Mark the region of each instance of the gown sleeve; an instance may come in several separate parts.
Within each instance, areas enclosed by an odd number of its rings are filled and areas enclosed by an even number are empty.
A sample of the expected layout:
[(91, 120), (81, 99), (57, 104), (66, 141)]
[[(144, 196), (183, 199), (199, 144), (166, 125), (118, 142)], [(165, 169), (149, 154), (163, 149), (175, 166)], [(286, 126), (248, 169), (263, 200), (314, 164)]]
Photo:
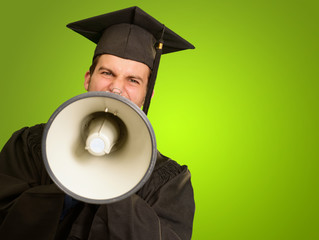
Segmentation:
[[(110, 204), (100, 206), (93, 211), (91, 207), (87, 206), (87, 210), (91, 216), (94, 215), (91, 222), (87, 221), (89, 215), (81, 214), (73, 226), (68, 239), (81, 239), (98, 240), (102, 239), (115, 240), (119, 239), (132, 240), (182, 240), (191, 239), (193, 220), (195, 208), (192, 185), (191, 187), (190, 174), (186, 166), (181, 166), (172, 160), (168, 160), (155, 169), (150, 180), (144, 185), (140, 191), (121, 201)], [(83, 222), (86, 226), (90, 226), (90, 230), (85, 229)]]
[(63, 205), (64, 195), (51, 181), (44, 167), (41, 155), (41, 138), (43, 129), (43, 125), (38, 125), (31, 128), (24, 128), (19, 131), (15, 132), (3, 148), (0, 155), (0, 239), (4, 240), (8, 239), (12, 240), (19, 239), (40, 239), (54, 239), (54, 237)]

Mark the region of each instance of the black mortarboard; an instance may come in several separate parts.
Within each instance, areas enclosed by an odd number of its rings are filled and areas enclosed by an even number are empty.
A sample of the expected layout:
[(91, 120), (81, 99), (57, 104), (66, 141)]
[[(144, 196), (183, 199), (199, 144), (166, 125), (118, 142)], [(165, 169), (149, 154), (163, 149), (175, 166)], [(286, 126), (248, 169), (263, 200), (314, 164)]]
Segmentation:
[(161, 54), (169, 53), (187, 49), (194, 49), (194, 46), (155, 19), (144, 11), (137, 7), (132, 7), (121, 10), (90, 18), (71, 23), (66, 26), (97, 44), (93, 59), (97, 56), (103, 54), (111, 54), (123, 58), (141, 62), (149, 66), (152, 72), (149, 82), (148, 89), (143, 108), (143, 111), (147, 114), (155, 82)]

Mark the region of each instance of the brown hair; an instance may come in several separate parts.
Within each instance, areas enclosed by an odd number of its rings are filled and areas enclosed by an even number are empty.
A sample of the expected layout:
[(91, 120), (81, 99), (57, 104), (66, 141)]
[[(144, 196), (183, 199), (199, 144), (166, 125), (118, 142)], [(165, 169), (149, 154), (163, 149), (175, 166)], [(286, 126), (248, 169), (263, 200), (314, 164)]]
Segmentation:
[(90, 75), (91, 76), (92, 76), (98, 62), (101, 55), (97, 55), (99, 56), (96, 56), (93, 60), (92, 64), (89, 69)]

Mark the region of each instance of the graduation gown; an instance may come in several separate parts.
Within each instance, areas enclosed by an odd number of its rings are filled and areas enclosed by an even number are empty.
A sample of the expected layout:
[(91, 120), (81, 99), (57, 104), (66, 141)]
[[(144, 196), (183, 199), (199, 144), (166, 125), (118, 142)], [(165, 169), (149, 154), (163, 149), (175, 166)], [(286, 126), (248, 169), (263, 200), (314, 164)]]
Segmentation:
[(190, 179), (191, 175), (186, 166), (181, 166), (174, 161), (158, 153), (157, 163), (150, 178), (138, 192), (123, 200), (111, 204), (95, 205), (73, 201), (53, 183), (45, 169), (41, 153), (41, 142), (44, 125), (40, 124), (30, 128), (24, 128), (14, 133), (2, 150), (0, 156), (0, 240), (19, 240), (23, 239), (42, 240), (77, 239), (87, 239), (91, 240), (108, 239), (113, 240), (123, 239), (127, 240), (134, 239), (142, 240), (191, 239), (193, 220), (195, 208), (192, 185)]

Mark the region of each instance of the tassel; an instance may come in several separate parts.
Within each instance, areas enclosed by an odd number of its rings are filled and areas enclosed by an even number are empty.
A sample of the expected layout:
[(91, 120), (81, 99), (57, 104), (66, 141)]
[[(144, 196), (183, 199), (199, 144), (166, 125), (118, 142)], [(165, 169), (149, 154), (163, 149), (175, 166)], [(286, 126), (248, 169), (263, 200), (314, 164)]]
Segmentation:
[(149, 81), (149, 84), (145, 99), (143, 107), (143, 112), (147, 115), (151, 100), (153, 91), (154, 89), (156, 79), (160, 61), (162, 53), (163, 45), (164, 43), (163, 38), (165, 30), (165, 26), (164, 26), (161, 37), (159, 41), (158, 45), (156, 49), (156, 53), (154, 61), (153, 68)]

